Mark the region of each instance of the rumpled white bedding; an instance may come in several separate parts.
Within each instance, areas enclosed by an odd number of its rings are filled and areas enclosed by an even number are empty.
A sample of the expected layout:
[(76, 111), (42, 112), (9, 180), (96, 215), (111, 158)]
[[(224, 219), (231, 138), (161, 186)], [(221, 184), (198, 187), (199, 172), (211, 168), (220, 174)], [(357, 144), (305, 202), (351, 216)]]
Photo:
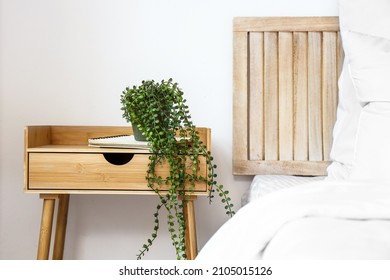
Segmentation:
[(236, 215), (224, 224), (206, 244), (198, 254), (197, 260), (252, 259), (272, 258), (321, 259), (390, 259), (390, 184), (371, 181), (332, 181), (327, 180), (305, 184), (293, 188), (281, 190), (260, 198), (248, 204), (239, 210)]

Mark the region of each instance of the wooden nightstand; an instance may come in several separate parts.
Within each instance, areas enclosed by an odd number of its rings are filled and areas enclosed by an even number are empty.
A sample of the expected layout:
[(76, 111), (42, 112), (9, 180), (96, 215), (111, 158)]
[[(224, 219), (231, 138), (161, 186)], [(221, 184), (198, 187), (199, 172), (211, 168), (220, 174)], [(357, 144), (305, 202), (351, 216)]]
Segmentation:
[[(130, 149), (100, 148), (88, 146), (88, 138), (101, 137), (112, 135), (132, 134), (132, 127), (90, 126), (27, 126), (25, 130), (25, 141), (24, 192), (29, 193), (38, 193), (43, 200), (43, 206), (37, 259), (48, 259), (49, 255), (55, 202), (58, 201), (58, 206), (53, 253), (53, 259), (62, 259), (63, 255), (70, 194), (120, 194), (143, 195), (156, 195), (147, 186), (145, 179), (149, 154), (148, 150)], [(196, 227), (194, 209), (194, 202), (199, 195), (208, 195), (208, 185), (202, 182), (197, 184), (193, 193), (189, 198), (184, 201), (184, 212), (187, 221), (186, 228), (186, 243), (188, 259), (195, 259), (197, 252)], [(210, 149), (210, 128), (198, 128), (202, 142)], [(206, 177), (207, 171), (205, 161), (201, 165), (201, 171)], [(161, 175), (168, 171), (166, 167), (161, 166)]]

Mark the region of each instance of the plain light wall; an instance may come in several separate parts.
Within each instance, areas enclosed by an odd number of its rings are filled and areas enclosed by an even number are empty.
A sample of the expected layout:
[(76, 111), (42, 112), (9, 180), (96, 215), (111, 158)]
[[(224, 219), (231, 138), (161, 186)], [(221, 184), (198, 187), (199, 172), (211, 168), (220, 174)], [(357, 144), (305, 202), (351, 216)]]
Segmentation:
[[(236, 210), (240, 207), (241, 197), (248, 188), (251, 177), (232, 176), (232, 19), (236, 16), (295, 16), (338, 15), (337, 0), (175, 0), (0, 0), (0, 107), (0, 259), (32, 259), (36, 257), (42, 202), (36, 194), (23, 194), (23, 128), (27, 125), (51, 124), (72, 125), (126, 125), (120, 109), (120, 94), (126, 86), (137, 84), (144, 79), (162, 80), (172, 77), (185, 92), (195, 124), (212, 128), (212, 149), (218, 169), (218, 181), (230, 191)], [(156, 198), (151, 196), (85, 195), (73, 195), (71, 199), (65, 252), (64, 259), (134, 259), (140, 247), (149, 236), (153, 226), (153, 214)], [(199, 249), (227, 219), (223, 206), (217, 199), (209, 206), (207, 198), (201, 197), (196, 203), (198, 241)], [(162, 226), (158, 239), (145, 259), (174, 259), (175, 255), (163, 219)]]

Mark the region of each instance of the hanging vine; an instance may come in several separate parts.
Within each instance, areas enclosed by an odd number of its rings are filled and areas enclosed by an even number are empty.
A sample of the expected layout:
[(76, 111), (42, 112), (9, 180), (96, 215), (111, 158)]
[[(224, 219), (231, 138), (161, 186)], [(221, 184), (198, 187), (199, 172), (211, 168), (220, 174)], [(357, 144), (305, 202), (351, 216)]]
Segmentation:
[[(230, 216), (234, 215), (233, 206), (229, 193), (222, 185), (218, 185), (216, 179), (216, 166), (213, 162), (213, 158), (210, 152), (200, 138), (199, 133), (193, 123), (183, 92), (174, 81), (170, 79), (159, 83), (152, 80), (142, 81), (142, 85), (124, 89), (121, 98), (123, 117), (142, 132), (151, 144), (148, 168), (146, 176), (148, 187), (158, 195), (159, 201), (154, 214), (154, 225), (152, 235), (142, 247), (137, 256), (140, 260), (150, 248), (157, 237), (160, 226), (159, 215), (162, 208), (166, 210), (168, 228), (177, 259), (186, 259), (185, 234), (185, 219), (183, 211), (184, 207), (183, 203), (188, 195), (192, 195), (196, 182), (206, 182), (209, 188), (209, 198), (211, 203), (216, 191), (225, 205), (226, 214)], [(169, 167), (169, 176), (163, 177), (158, 174), (158, 167), (167, 163)], [(202, 176), (200, 170), (200, 161), (201, 157), (205, 158), (208, 171), (207, 176)], [(160, 192), (161, 186), (169, 186), (169, 191)]]

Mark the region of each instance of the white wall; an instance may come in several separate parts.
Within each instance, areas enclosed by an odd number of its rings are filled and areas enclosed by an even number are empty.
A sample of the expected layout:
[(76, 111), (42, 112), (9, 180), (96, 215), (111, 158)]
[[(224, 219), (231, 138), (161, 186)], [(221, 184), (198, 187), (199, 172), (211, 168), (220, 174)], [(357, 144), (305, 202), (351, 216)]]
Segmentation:
[[(238, 16), (337, 15), (337, 0), (180, 0), (0, 0), (0, 87), (1, 91), (0, 142), (0, 259), (34, 259), (36, 255), (41, 209), (41, 202), (37, 195), (23, 193), (23, 129), (24, 125), (49, 124), (88, 125), (126, 125), (121, 115), (119, 98), (122, 90), (129, 85), (137, 84), (143, 79), (153, 79), (158, 80), (171, 77), (180, 84), (188, 100), (194, 121), (198, 125), (212, 128), (213, 151), (218, 167), (219, 180), (231, 193), (237, 210), (240, 205), (241, 195), (247, 190), (251, 178), (231, 176), (232, 141), (232, 17)], [(65, 255), (66, 259), (133, 259), (144, 241), (150, 234), (153, 224), (152, 215), (156, 201), (154, 197), (128, 196), (85, 196), (71, 196)], [(203, 245), (226, 219), (222, 204), (217, 200), (210, 206), (206, 198), (199, 198), (196, 204), (199, 248)], [(168, 259), (176, 257), (164, 227), (155, 245), (149, 253), (146, 259)]]

